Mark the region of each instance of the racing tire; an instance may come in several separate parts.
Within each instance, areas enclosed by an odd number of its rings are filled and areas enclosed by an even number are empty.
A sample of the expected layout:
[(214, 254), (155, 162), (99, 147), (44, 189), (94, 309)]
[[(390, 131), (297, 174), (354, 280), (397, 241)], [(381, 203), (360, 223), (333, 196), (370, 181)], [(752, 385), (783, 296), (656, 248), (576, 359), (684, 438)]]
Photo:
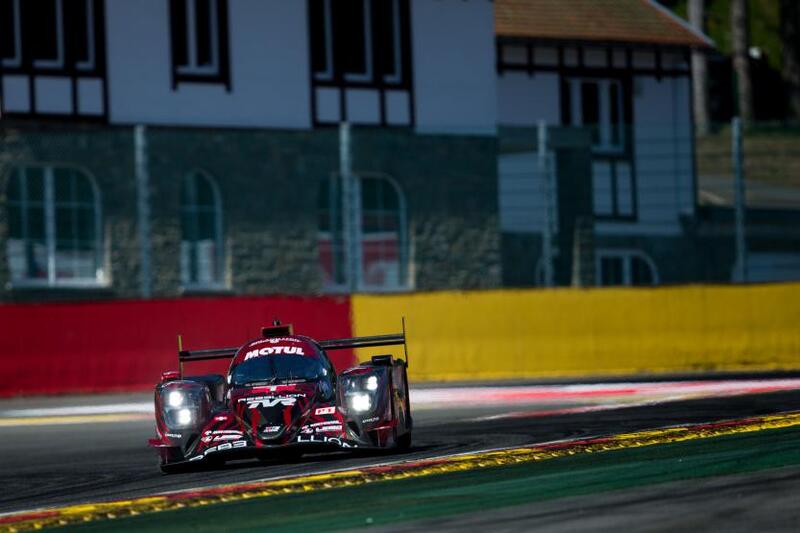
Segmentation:
[(258, 461), (265, 464), (278, 462), (281, 463), (298, 461), (302, 456), (304, 452), (298, 448), (287, 448), (289, 449), (277, 450), (267, 455), (258, 455), (257, 457)]
[(160, 470), (164, 474), (171, 474), (180, 471), (184, 466), (179, 450), (171, 449), (167, 449), (164, 454), (160, 454), (158, 462)]
[(209, 457), (208, 455), (202, 462), (207, 469), (216, 469), (224, 467), (226, 463), (226, 459), (219, 457), (217, 454), (213, 454)]
[(405, 451), (411, 448), (412, 440), (412, 435), (410, 431), (406, 433), (395, 439), (395, 449), (398, 451)]
[(160, 463), (159, 466), (160, 469), (163, 474), (172, 474), (180, 472), (185, 470), (185, 465), (180, 464), (164, 463)]

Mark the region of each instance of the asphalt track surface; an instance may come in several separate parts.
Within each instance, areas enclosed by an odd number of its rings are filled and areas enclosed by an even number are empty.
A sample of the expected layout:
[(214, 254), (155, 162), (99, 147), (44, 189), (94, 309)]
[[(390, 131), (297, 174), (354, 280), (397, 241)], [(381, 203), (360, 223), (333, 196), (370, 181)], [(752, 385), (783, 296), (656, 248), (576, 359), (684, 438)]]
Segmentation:
[[(146, 440), (154, 434), (151, 420), (129, 420), (124, 422), (30, 426), (0, 427), (0, 513), (87, 502), (123, 499), (182, 489), (363, 466), (385, 462), (399, 457), (382, 454), (354, 456), (346, 453), (306, 456), (297, 462), (262, 464), (255, 462), (236, 462), (219, 468), (165, 476), (157, 468), (154, 452), (146, 446)], [(538, 417), (518, 417), (490, 419), (484, 417), (520, 410), (506, 406), (426, 409), (416, 412), (413, 449), (400, 458), (412, 459), (582, 437), (600, 436), (688, 423), (698, 423), (773, 414), (789, 411), (800, 411), (800, 390), (670, 402), (653, 405), (628, 407), (598, 412), (575, 413)], [(755, 487), (750, 503), (786, 501), (786, 494), (800, 494), (800, 471), (791, 470), (779, 473), (776, 482), (758, 482), (759, 473), (706, 482), (717, 484), (712, 492), (701, 493), (710, 501), (685, 499), (686, 487), (649, 489), (663, 492), (652, 499), (605, 495), (580, 500), (584, 506), (598, 505), (607, 510), (637, 505), (635, 513), (650, 513), (656, 518), (671, 497), (700, 516), (706, 514), (705, 505), (723, 504), (726, 490), (732, 490), (737, 483)], [(570, 512), (568, 503), (554, 502), (534, 517), (524, 515), (531, 510), (508, 509), (496, 517), (495, 526), (506, 523), (510, 528), (534, 524), (575, 529), (621, 525), (617, 522), (580, 522), (580, 516)], [(485, 517), (475, 515), (443, 522), (416, 525), (454, 529), (481, 522)], [(752, 520), (742, 523), (758, 527), (758, 512), (753, 512)], [(40, 402), (45, 406), (58, 404), (59, 398)], [(542, 406), (528, 405), (534, 411)], [(708, 528), (714, 522), (704, 522)]]

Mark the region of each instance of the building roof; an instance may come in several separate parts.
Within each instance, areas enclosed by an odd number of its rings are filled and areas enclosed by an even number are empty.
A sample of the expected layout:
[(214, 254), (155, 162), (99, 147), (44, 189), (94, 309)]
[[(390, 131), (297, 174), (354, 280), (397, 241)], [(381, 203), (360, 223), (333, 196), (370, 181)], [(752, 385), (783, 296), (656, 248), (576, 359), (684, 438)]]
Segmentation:
[(713, 47), (713, 42), (706, 36), (653, 0), (494, 0), (495, 22), (495, 34), (500, 37), (506, 37), (579, 41), (594, 41), (705, 48)]

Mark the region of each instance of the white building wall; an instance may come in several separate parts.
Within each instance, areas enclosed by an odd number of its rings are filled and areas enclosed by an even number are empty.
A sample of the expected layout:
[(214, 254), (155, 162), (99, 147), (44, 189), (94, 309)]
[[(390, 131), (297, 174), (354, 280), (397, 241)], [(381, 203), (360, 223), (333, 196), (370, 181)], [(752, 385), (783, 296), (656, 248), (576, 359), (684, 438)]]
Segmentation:
[[(602, 234), (678, 235), (682, 230), (680, 220), (682, 214), (693, 214), (695, 202), (694, 180), (693, 176), (694, 146), (692, 135), (690, 80), (688, 76), (664, 76), (660, 80), (653, 76), (638, 75), (634, 77), (633, 97), (634, 168), (621, 164), (617, 164), (618, 190), (631, 186), (625, 177), (631, 170), (635, 179), (637, 220), (632, 222), (618, 221), (597, 222), (596, 229)], [(496, 76), (498, 121), (501, 126), (534, 127), (540, 119), (551, 125), (560, 125), (560, 86), (558, 73), (538, 71), (530, 75), (525, 70), (527, 54), (524, 47), (508, 46), (503, 49), (503, 61), (524, 70), (508, 70)], [(501, 182), (501, 209), (518, 209), (519, 202), (531, 202), (531, 209), (536, 211), (541, 201), (531, 199), (529, 191), (517, 197), (513, 188), (512, 169), (524, 162), (524, 156), (501, 156), (498, 166)], [(598, 160), (594, 163), (595, 206), (608, 212), (611, 207), (609, 163)], [(534, 66), (555, 66), (558, 58), (553, 50), (537, 47), (533, 52)], [(655, 68), (656, 62), (653, 52), (641, 51), (633, 54), (633, 67), (638, 68)], [(583, 53), (587, 66), (607, 67), (606, 54), (587, 48)], [(663, 67), (683, 69), (687, 66), (681, 54), (665, 53), (662, 58)], [(530, 221), (520, 225), (517, 215), (502, 214), (505, 229), (531, 227)], [(612, 54), (613, 67), (626, 68), (626, 56), (623, 50), (614, 50)], [(564, 53), (567, 65), (577, 66), (577, 49), (569, 49)], [(619, 206), (624, 213), (628, 211), (629, 202)]]
[(560, 87), (558, 73), (538, 73), (530, 77), (527, 72), (508, 71), (497, 77), (497, 101), (498, 123), (503, 126), (529, 126), (537, 124), (541, 120), (545, 120), (548, 125), (558, 125), (560, 121)]
[(106, 13), (110, 122), (115, 123), (137, 123), (183, 125), (310, 128), (308, 48), (306, 2), (279, 0), (229, 0), (229, 48), (232, 91), (228, 92), (222, 84), (181, 83), (173, 90), (171, 80), (170, 38), (168, 4), (165, 0), (107, 0)]
[(412, 0), (411, 9), (414, 68), (414, 83), (417, 126), (420, 131), (450, 133), (493, 133), (496, 128), (496, 88), (493, 3), (487, 0)]

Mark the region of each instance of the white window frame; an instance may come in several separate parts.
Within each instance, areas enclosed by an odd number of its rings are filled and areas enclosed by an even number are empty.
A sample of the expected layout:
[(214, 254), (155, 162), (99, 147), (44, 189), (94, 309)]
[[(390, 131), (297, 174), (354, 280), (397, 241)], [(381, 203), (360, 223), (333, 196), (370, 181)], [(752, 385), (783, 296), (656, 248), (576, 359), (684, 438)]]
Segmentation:
[[(222, 291), (228, 289), (225, 268), (225, 257), (223, 229), (223, 215), (221, 193), (216, 180), (207, 172), (200, 169), (195, 169), (184, 177), (184, 180), (196, 179), (195, 176), (200, 176), (208, 182), (212, 189), (214, 198), (215, 228), (214, 240), (216, 248), (215, 263), (216, 279), (206, 282), (183, 279), (183, 267), (180, 268), (182, 290), (187, 292), (198, 291)], [(181, 205), (181, 214), (182, 218), (186, 206)], [(197, 206), (195, 197), (194, 211), (197, 217)], [(182, 232), (181, 237), (181, 246), (184, 241)], [(191, 271), (188, 275), (191, 279)], [(179, 257), (179, 261), (183, 259)]]
[[(600, 142), (592, 146), (593, 151), (604, 153), (622, 153), (625, 147), (624, 108), (623, 88), (621, 80), (614, 78), (580, 77), (569, 77), (568, 81), (570, 94), (570, 101), (571, 121), (573, 126), (583, 126), (582, 103), (582, 83), (594, 83), (598, 85), (598, 92), (599, 130)], [(613, 124), (611, 120), (611, 85), (617, 85), (617, 107), (619, 115), (619, 142), (614, 145), (611, 141)]]
[(595, 256), (595, 262), (596, 268), (595, 272), (596, 286), (613, 287), (609, 285), (601, 285), (602, 275), (602, 258), (617, 258), (622, 259), (623, 271), (623, 275), (622, 284), (616, 286), (632, 286), (632, 262), (633, 258), (639, 258), (646, 262), (651, 270), (653, 279), (652, 286), (660, 285), (660, 278), (658, 270), (654, 261), (646, 254), (640, 250), (632, 249), (606, 249), (604, 250), (597, 250)]
[(365, 72), (344, 72), (344, 78), (346, 81), (359, 82), (369, 82), (373, 80), (372, 64), (373, 60), (372, 55), (372, 37), (371, 14), (370, 0), (362, 0), (364, 8), (364, 48)]
[(12, 0), (13, 17), (15, 54), (13, 58), (6, 58), (2, 59), (2, 66), (7, 67), (16, 68), (21, 66), (21, 30), (20, 7), (20, 0)]
[(384, 83), (397, 84), (402, 81), (402, 66), (400, 14), (399, 0), (390, 0), (392, 4), (393, 27), (394, 55), (394, 61), (395, 69), (393, 73), (389, 74), (384, 74)]
[(205, 66), (198, 65), (197, 55), (196, 12), (197, 7), (196, 0), (186, 0), (186, 17), (184, 21), (186, 32), (187, 65), (176, 65), (176, 70), (179, 74), (190, 75), (205, 75), (214, 76), (220, 73), (219, 49), (218, 0), (209, 0), (210, 43), (211, 59), (211, 65)]
[[(347, 72), (343, 74), (346, 81), (361, 82), (368, 82), (373, 80), (372, 64), (373, 54), (373, 47), (370, 0), (362, 0), (364, 4), (364, 25), (365, 57), (366, 71), (357, 73)], [(383, 82), (391, 84), (401, 84), (403, 74), (401, 41), (400, 10), (400, 0), (384, 0), (391, 2), (393, 19), (394, 63), (394, 72), (383, 75)], [(334, 73), (333, 50), (333, 35), (331, 5), (331, 0), (323, 0), (325, 59), (326, 66), (325, 70), (314, 72), (314, 79), (321, 81), (332, 81)]]
[[(355, 285), (356, 290), (375, 293), (397, 293), (413, 290), (412, 257), (407, 227), (407, 205), (405, 195), (402, 189), (394, 179), (382, 173), (362, 173), (353, 174), (353, 190), (356, 227), (353, 234), (357, 240), (356, 253), (358, 257), (357, 262), (359, 269), (355, 274), (357, 278)], [(379, 285), (369, 285), (364, 282), (363, 247), (364, 238), (361, 182), (364, 178), (385, 180), (395, 191), (398, 196), (399, 224), (398, 232), (398, 262), (402, 271), (404, 267), (405, 272), (402, 280), (398, 280), (397, 284), (389, 286)], [(344, 283), (332, 283), (324, 285), (323, 290), (330, 293), (348, 293), (348, 284), (346, 279)], [(330, 232), (331, 243), (334, 239), (334, 233)]]
[[(357, 274), (358, 278), (357, 289), (369, 292), (386, 292), (386, 293), (407, 291), (411, 288), (410, 263), (407, 224), (406, 199), (402, 189), (396, 181), (388, 175), (376, 173), (360, 173), (355, 181), (358, 219), (357, 229), (358, 239), (359, 270)], [(364, 282), (364, 266), (363, 262), (364, 250), (363, 211), (362, 204), (361, 183), (364, 178), (382, 180), (394, 190), (398, 198), (399, 226), (397, 230), (398, 240), (398, 263), (401, 272), (405, 269), (404, 279), (399, 279), (395, 285), (370, 285)]]
[(87, 49), (88, 59), (85, 61), (77, 62), (75, 66), (77, 70), (89, 71), (93, 70), (96, 64), (95, 45), (94, 11), (93, 0), (84, 0), (86, 4), (86, 29)]
[(316, 80), (325, 81), (329, 81), (333, 79), (333, 73), (334, 69), (333, 62), (332, 18), (331, 13), (331, 0), (323, 0), (323, 10), (324, 26), (325, 58), (326, 66), (325, 70), (313, 72)]
[(55, 2), (56, 16), (56, 35), (57, 57), (56, 59), (37, 59), (33, 61), (33, 66), (36, 68), (47, 69), (60, 69), (64, 68), (64, 34), (63, 11), (63, 4), (62, 0), (52, 0)]
[[(109, 284), (103, 259), (102, 236), (102, 215), (99, 189), (93, 176), (84, 169), (66, 165), (42, 165), (32, 164), (14, 168), (11, 172), (20, 172), (22, 178), (20, 184), (23, 192), (20, 204), (23, 218), (27, 217), (28, 209), (28, 199), (27, 190), (28, 182), (26, 174), (28, 169), (39, 168), (43, 169), (44, 184), (43, 205), (45, 220), (45, 243), (47, 254), (47, 279), (38, 279), (26, 278), (10, 282), (11, 288), (94, 288), (107, 287)], [(70, 279), (60, 279), (56, 277), (56, 231), (54, 170), (57, 168), (69, 168), (80, 172), (84, 178), (88, 179), (92, 188), (95, 219), (95, 251), (97, 255), (98, 263), (94, 278)], [(27, 242), (29, 236), (23, 235), (22, 241)]]

